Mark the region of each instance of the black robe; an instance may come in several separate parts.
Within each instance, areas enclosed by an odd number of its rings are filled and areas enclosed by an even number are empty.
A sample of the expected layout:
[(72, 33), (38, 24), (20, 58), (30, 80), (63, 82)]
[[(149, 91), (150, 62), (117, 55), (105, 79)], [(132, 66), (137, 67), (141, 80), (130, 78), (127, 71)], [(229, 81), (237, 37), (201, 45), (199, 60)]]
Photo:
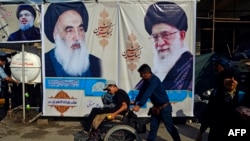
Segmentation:
[(27, 30), (23, 31), (19, 29), (19, 30), (15, 32), (10, 34), (7, 41), (24, 41), (37, 40), (41, 40), (41, 38), (40, 29), (36, 27), (32, 26), (34, 27), (32, 27)]
[(190, 52), (186, 51), (188, 52), (184, 52), (178, 60), (173, 67), (166, 76), (162, 82), (166, 90), (192, 90), (193, 69), (193, 56)]
[[(46, 53), (45, 56), (45, 76), (48, 77), (101, 77), (101, 62), (99, 58), (95, 56), (90, 54), (89, 56), (90, 64), (89, 69), (81, 74), (82, 75), (74, 76), (73, 76), (67, 73), (63, 70), (63, 68), (60, 63), (56, 60), (55, 55), (54, 49), (52, 49), (52, 50)], [(79, 60), (79, 63), (81, 63), (83, 62)]]

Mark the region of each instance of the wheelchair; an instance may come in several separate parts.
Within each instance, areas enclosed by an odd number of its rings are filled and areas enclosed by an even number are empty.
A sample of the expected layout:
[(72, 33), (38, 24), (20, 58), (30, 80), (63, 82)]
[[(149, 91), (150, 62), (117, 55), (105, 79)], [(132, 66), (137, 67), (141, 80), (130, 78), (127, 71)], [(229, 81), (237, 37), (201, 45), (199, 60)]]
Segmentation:
[(121, 117), (120, 116), (114, 120), (110, 121), (111, 120), (105, 120), (101, 122), (97, 129), (95, 129), (91, 131), (88, 139), (86, 140), (89, 141), (142, 141), (142, 140), (139, 135), (139, 134), (147, 132), (146, 131), (146, 126), (147, 120), (143, 120), (138, 117), (137, 116), (133, 111), (129, 110), (126, 114)]

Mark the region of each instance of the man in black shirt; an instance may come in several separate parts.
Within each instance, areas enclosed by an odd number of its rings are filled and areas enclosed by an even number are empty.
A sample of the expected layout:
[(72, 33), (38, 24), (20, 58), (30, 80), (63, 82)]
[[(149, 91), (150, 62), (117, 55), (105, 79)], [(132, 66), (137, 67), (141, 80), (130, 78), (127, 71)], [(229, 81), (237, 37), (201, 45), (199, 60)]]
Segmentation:
[(115, 106), (116, 107), (107, 107), (97, 108), (93, 108), (88, 117), (87, 120), (84, 125), (84, 129), (81, 133), (82, 136), (84, 137), (88, 137), (88, 134), (91, 128), (92, 123), (95, 117), (99, 114), (112, 113), (110, 118), (109, 119), (111, 120), (115, 118), (116, 116), (116, 115), (120, 114), (124, 115), (128, 110), (129, 109), (129, 105), (130, 101), (127, 93), (123, 90), (118, 88), (115, 82), (111, 80), (109, 80), (106, 85), (104, 89), (105, 90), (109, 93), (113, 95), (113, 102)]

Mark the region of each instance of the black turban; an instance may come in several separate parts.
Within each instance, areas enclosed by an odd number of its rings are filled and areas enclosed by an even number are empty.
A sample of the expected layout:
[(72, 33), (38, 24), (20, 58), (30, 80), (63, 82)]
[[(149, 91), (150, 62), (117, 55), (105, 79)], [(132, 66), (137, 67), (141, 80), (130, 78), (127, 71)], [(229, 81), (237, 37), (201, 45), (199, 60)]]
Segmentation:
[(51, 3), (48, 7), (44, 17), (44, 31), (48, 39), (53, 43), (54, 43), (54, 39), (53, 35), (54, 29), (55, 26), (59, 16), (64, 12), (68, 10), (74, 10), (79, 13), (82, 18), (83, 22), (83, 27), (85, 32), (87, 31), (88, 25), (88, 12), (83, 2), (71, 2), (69, 3)]
[(157, 2), (149, 6), (149, 8), (148, 8), (144, 19), (144, 23), (146, 31), (151, 35), (152, 33), (152, 26), (156, 24), (163, 23), (165, 23), (171, 25), (175, 27), (181, 31), (187, 31), (188, 26), (187, 22), (187, 18), (186, 14), (182, 8), (173, 2), (161, 1), (162, 2)]
[(30, 5), (19, 5), (16, 11), (16, 15), (19, 20), (19, 14), (22, 10), (26, 10), (30, 12), (34, 17), (35, 20), (36, 16), (36, 12), (34, 8)]

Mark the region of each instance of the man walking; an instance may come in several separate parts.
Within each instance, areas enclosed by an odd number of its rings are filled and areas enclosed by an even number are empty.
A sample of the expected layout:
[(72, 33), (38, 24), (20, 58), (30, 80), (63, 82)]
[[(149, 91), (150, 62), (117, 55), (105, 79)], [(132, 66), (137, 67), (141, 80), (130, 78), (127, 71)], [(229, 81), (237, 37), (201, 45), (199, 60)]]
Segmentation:
[(170, 103), (169, 104), (169, 99), (165, 90), (165, 89), (160, 80), (157, 76), (153, 74), (149, 65), (145, 64), (144, 64), (139, 67), (138, 72), (139, 72), (141, 77), (144, 81), (139, 90), (139, 92), (135, 100), (135, 105), (133, 108), (134, 111), (138, 112), (141, 106), (142, 106), (146, 103), (149, 98), (154, 106), (150, 112), (151, 116), (150, 123), (150, 130), (147, 139), (147, 141), (154, 141), (156, 138), (158, 129), (161, 121), (163, 121), (164, 124), (167, 130), (170, 134), (172, 137), (174, 141), (180, 141), (180, 137), (178, 132), (176, 128), (173, 123), (172, 116), (172, 107)]

